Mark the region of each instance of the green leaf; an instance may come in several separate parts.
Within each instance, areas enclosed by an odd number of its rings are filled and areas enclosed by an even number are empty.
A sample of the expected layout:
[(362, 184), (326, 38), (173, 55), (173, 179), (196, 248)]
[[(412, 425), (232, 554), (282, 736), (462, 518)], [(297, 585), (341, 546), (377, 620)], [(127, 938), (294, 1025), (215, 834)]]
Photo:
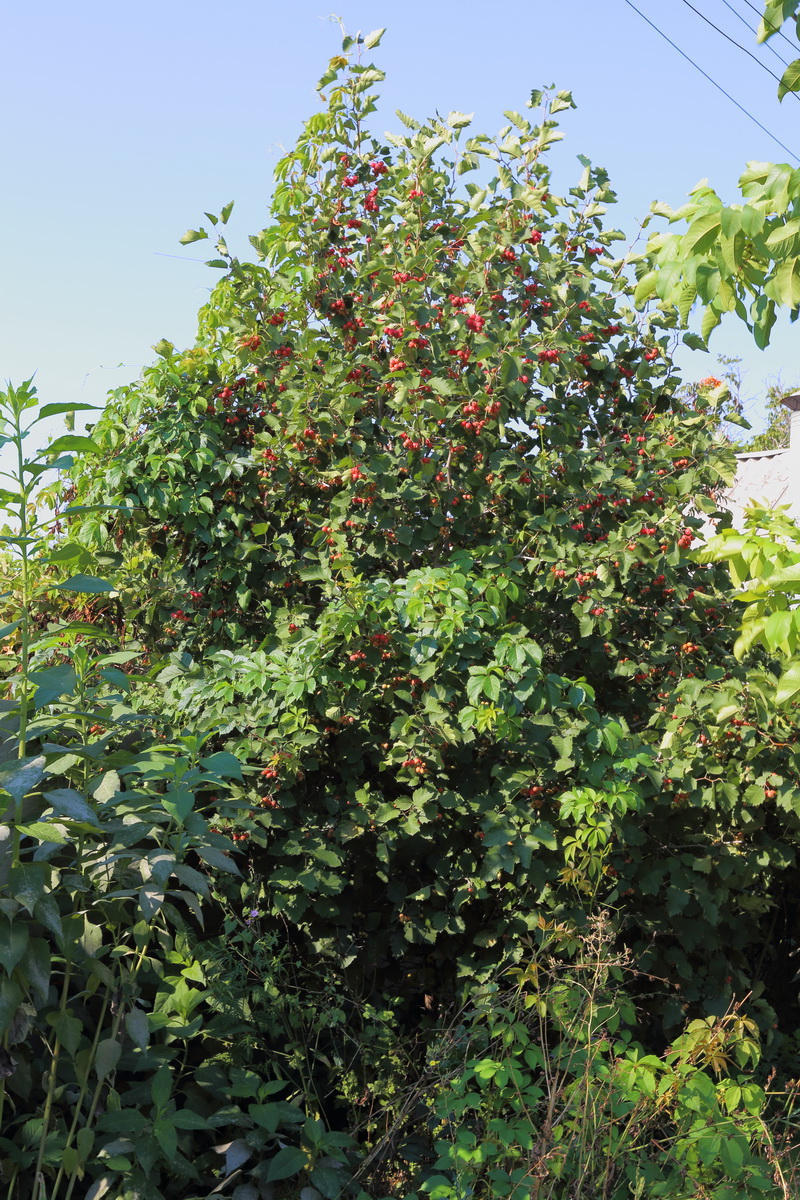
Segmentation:
[(93, 798), (100, 804), (105, 804), (116, 796), (122, 788), (120, 776), (116, 770), (109, 770), (104, 773), (100, 781), (93, 791)]
[(318, 1165), (313, 1168), (310, 1176), (312, 1184), (328, 1200), (337, 1200), (346, 1194), (347, 1176), (342, 1170), (328, 1166)]
[(125, 1015), (125, 1025), (127, 1033), (131, 1040), (140, 1050), (145, 1051), (149, 1043), (149, 1025), (146, 1014), (142, 1009), (134, 1007)]
[(643, 307), (644, 303), (655, 295), (658, 277), (658, 271), (652, 270), (643, 275), (637, 284), (634, 293), (634, 303), (637, 309)]
[(214, 774), (226, 778), (243, 779), (241, 763), (235, 755), (225, 751), (220, 751), (199, 760), (201, 767)]
[(51, 704), (64, 695), (73, 691), (77, 680), (76, 673), (71, 663), (67, 662), (41, 671), (34, 671), (30, 673), (30, 678), (35, 690), (34, 701), (35, 707), (39, 709)]
[(55, 895), (47, 894), (38, 901), (34, 908), (34, 917), (54, 938), (60, 946), (63, 942), (63, 930), (60, 911)]
[(774, 257), (780, 257), (785, 253), (789, 252), (800, 236), (800, 219), (792, 218), (779, 225), (770, 232), (765, 241), (766, 246)]
[(150, 1090), (152, 1102), (157, 1112), (161, 1112), (166, 1106), (172, 1094), (172, 1076), (169, 1068), (166, 1064), (161, 1066), (153, 1077)]
[(361, 40), (365, 48), (370, 49), (377, 47), (380, 43), (382, 37), (385, 32), (385, 28), (381, 28), (373, 31), (367, 35)]
[(181, 1109), (172, 1114), (172, 1120), (176, 1128), (184, 1130), (207, 1130), (209, 1126), (208, 1120), (200, 1114), (190, 1109)]
[(186, 790), (170, 790), (161, 797), (161, 803), (166, 812), (182, 827), (187, 817), (192, 811), (194, 804), (194, 794)]
[(794, 59), (786, 68), (780, 80), (778, 90), (778, 97), (781, 101), (787, 93), (800, 91), (800, 59)]
[(49, 803), (55, 812), (74, 821), (98, 826), (99, 822), (94, 810), (82, 794), (70, 788), (60, 788), (43, 792), (43, 796)]
[(55, 586), (56, 590), (77, 592), (91, 594), (117, 594), (115, 586), (107, 581), (84, 574), (78, 574)]
[(791, 664), (780, 678), (776, 687), (775, 700), (776, 704), (781, 705), (788, 704), (800, 691), (800, 660)]
[(87, 1192), (85, 1200), (101, 1200), (109, 1192), (114, 1181), (114, 1177), (107, 1174), (97, 1178)]
[(15, 801), (19, 802), (38, 785), (45, 773), (45, 758), (40, 755), (33, 757), (14, 760), (10, 763), (0, 767), (0, 788), (8, 793)]
[(175, 863), (174, 873), (181, 883), (192, 890), (200, 896), (207, 897), (209, 893), (209, 886), (208, 879), (195, 869), (183, 863)]
[(61, 1009), (47, 1015), (46, 1019), (54, 1030), (58, 1039), (70, 1056), (74, 1058), (79, 1046), (83, 1029), (82, 1023), (79, 1018), (72, 1016)]
[(683, 239), (683, 255), (687, 256), (704, 254), (710, 250), (719, 236), (721, 228), (720, 208), (703, 214), (691, 223)]
[(23, 991), (17, 979), (4, 977), (0, 981), (0, 1037), (6, 1034), (13, 1022), (18, 1009), (23, 1000)]
[(769, 648), (773, 650), (780, 648), (785, 649), (787, 653), (792, 653), (792, 648), (789, 641), (792, 630), (792, 612), (783, 610), (772, 612), (764, 625), (764, 637)]
[[(686, 325), (689, 319), (689, 315), (697, 297), (697, 289), (695, 285), (689, 284), (682, 289), (677, 299), (676, 305), (682, 325)], [(683, 340), (688, 345), (687, 337), (692, 335), (685, 335)]]
[(21, 835), (34, 838), (40, 841), (57, 845), (62, 845), (74, 840), (66, 834), (64, 827), (42, 821), (23, 824), (18, 824), (17, 828)]
[(140, 889), (138, 895), (139, 904), (145, 920), (150, 923), (160, 909), (165, 899), (165, 893), (162, 886), (150, 879)]
[(789, 308), (795, 309), (800, 303), (800, 258), (791, 258), (780, 263), (765, 286), (765, 290), (772, 298)]
[(38, 937), (30, 939), (22, 964), (20, 973), (26, 981), (38, 1007), (43, 1007), (47, 1004), (52, 966), (50, 946), (45, 938)]
[(71, 413), (79, 411), (103, 411), (100, 407), (85, 403), (61, 402), (55, 402), (44, 405), (39, 411), (37, 415), (37, 419), (43, 419), (64, 413)]
[(211, 866), (229, 873), (237, 875), (241, 874), (238, 867), (235, 862), (231, 859), (221, 850), (215, 847), (207, 846), (197, 846), (195, 848), (198, 855)]
[(99, 1081), (103, 1081), (115, 1070), (121, 1056), (122, 1048), (120, 1042), (113, 1038), (105, 1038), (98, 1043), (95, 1058), (94, 1069)]
[(207, 239), (209, 235), (202, 227), (200, 230), (189, 229), (178, 241), (182, 244), (187, 245), (197, 241)]
[(12, 896), (21, 903), (33, 917), (36, 903), (44, 897), (51, 874), (51, 867), (45, 863), (21, 863), (11, 867), (8, 874), (8, 888)]
[(169, 1163), (176, 1158), (178, 1143), (176, 1128), (171, 1120), (161, 1117), (154, 1122), (153, 1131), (157, 1140)]
[(0, 962), (9, 976), (22, 958), (28, 946), (29, 932), (27, 924), (22, 920), (12, 920), (0, 913)]
[(762, 294), (757, 296), (752, 305), (750, 312), (753, 328), (754, 339), (759, 349), (765, 349), (770, 340), (770, 334), (777, 317), (774, 301)]
[(266, 1182), (275, 1182), (289, 1178), (295, 1175), (305, 1168), (308, 1160), (306, 1153), (296, 1147), (284, 1147), (270, 1161), (266, 1176)]
[(103, 452), (107, 449), (103, 444), (90, 437), (72, 434), (67, 434), (58, 438), (49, 445), (46, 451), (48, 464), (52, 467), (50, 459), (56, 458), (63, 453), (77, 452), (82, 454)]
[(748, 1147), (747, 1140), (740, 1136), (724, 1136), (721, 1140), (719, 1151), (721, 1163), (728, 1175), (733, 1179), (739, 1179), (742, 1174), (743, 1166)]
[(708, 306), (704, 313), (701, 325), (701, 337), (704, 343), (707, 343), (710, 333), (721, 323), (721, 315), (712, 306)]

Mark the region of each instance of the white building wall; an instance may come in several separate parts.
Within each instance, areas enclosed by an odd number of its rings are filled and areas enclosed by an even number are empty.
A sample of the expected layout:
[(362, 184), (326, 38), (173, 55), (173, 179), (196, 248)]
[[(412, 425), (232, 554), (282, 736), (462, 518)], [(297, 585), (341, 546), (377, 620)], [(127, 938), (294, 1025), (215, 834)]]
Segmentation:
[(744, 453), (737, 455), (737, 473), (733, 484), (719, 500), (731, 511), (734, 527), (742, 528), (744, 510), (754, 502), (770, 509), (788, 505), (794, 519), (800, 522), (800, 396), (788, 396), (783, 401), (790, 409), (790, 444), (786, 449)]

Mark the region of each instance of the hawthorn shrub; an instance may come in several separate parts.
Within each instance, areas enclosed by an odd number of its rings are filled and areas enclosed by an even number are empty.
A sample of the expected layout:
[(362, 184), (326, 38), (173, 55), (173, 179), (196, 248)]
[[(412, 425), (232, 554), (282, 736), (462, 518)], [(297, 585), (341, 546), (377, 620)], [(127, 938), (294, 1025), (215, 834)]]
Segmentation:
[[(349, 37), (320, 84), (327, 99), (278, 168), (269, 225), (251, 239), (258, 261), (240, 261), (220, 236), (212, 265), (225, 271), (201, 314), (196, 345), (183, 353), (164, 341), (140, 381), (116, 393), (92, 433), (98, 453), (75, 464), (69, 499), (123, 509), (75, 516), (73, 534), (89, 550), (117, 554), (119, 584), (133, 631), (161, 661), (149, 695), (177, 727), (212, 734), (245, 765), (237, 818), (220, 815), (217, 828), (233, 837), (245, 882), (221, 897), (229, 913), (250, 911), (291, 950), (297, 993), (320, 996), (312, 1022), (319, 1052), (292, 1062), (308, 1089), (362, 1110), (390, 1101), (374, 1080), (409, 1070), (409, 1033), (483, 976), (523, 956), (545, 920), (582, 921), (597, 902), (609, 907), (640, 968), (668, 980), (667, 999), (649, 999), (642, 1035), (657, 1043), (688, 1014), (725, 1011), (733, 994), (759, 981), (762, 1027), (797, 1011), (778, 958), (798, 928), (791, 894), (797, 839), (795, 730), (769, 707), (770, 660), (736, 661), (727, 572), (695, 562), (690, 547), (734, 465), (712, 436), (723, 391), (711, 383), (687, 406), (669, 354), (670, 315), (635, 315), (626, 264), (610, 252), (622, 235), (602, 225), (613, 196), (605, 173), (584, 160), (582, 178), (563, 198), (554, 192), (546, 157), (570, 94), (533, 92), (530, 117), (510, 111), (498, 139), (469, 134), (467, 115), (421, 123), (401, 114), (404, 132), (378, 140), (366, 131), (382, 72), (361, 62)], [(289, 1011), (270, 1044), (308, 1045), (309, 1027)], [(333, 1020), (323, 976), (347, 998)], [(376, 1028), (396, 1031), (389, 1051)]]

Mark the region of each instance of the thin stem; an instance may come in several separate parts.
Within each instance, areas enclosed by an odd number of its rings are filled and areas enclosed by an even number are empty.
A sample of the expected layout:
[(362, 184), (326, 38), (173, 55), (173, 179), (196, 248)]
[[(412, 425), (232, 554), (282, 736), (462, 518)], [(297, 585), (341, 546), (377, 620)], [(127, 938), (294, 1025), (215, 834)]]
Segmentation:
[[(70, 1146), (75, 1135), (83, 1104), (88, 1088), (91, 1070), (93, 1065), (109, 1001), (109, 990), (106, 989), (101, 1012), (96, 1025), (94, 1037), (81, 1086), (79, 1095), (75, 1103), (73, 1119), (62, 1150), (62, 1160), (51, 1193), (51, 1200), (56, 1200), (62, 1178), (65, 1172), (64, 1153)], [(88, 1121), (85, 1127), (89, 1128)]]
[(7, 1194), (7, 1200), (12, 1200), (15, 1185), (19, 1169), (19, 1165), (15, 1164), (9, 1183)]
[[(61, 1048), (60, 1038), (56, 1037), (48, 1076), (47, 1091), (41, 1129), (32, 1200), (45, 1200), (44, 1189), (44, 1178), (42, 1174), (42, 1169), (46, 1143), (56, 1084), (58, 1060)], [(66, 1012), (72, 963), (68, 960), (65, 964), (65, 968), (59, 1007), (59, 1012), (63, 1014)]]
[[(29, 662), (30, 631), (29, 626), (29, 564), (27, 500), (24, 484), (24, 463), (20, 411), (14, 413), (14, 438), (17, 454), (17, 482), (20, 489), (19, 526), (21, 541), (21, 619), (20, 630), (21, 646), (20, 685), (20, 714), (18, 756), (22, 760), (26, 755), (27, 743)], [(20, 857), (20, 835), (18, 827), (22, 820), (23, 799), (21, 796), (15, 803), (15, 817), (13, 839), (12, 866), (18, 865)]]

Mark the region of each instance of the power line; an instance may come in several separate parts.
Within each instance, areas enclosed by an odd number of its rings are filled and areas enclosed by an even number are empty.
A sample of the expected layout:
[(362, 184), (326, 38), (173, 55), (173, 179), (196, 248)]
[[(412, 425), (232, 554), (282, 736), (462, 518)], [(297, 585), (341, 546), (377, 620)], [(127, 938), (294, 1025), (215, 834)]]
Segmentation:
[(782, 31), (781, 27), (774, 24), (767, 20), (765, 16), (760, 9), (753, 4), (750, 0), (744, 0), (748, 7), (759, 16), (759, 17), (773, 32), (777, 32), (779, 36), (791, 46), (794, 51), (798, 48), (795, 45)]
[(684, 58), (743, 113), (750, 119), (777, 144), (789, 154), (796, 162), (800, 162), (800, 157), (783, 143), (752, 114), (731, 95), (657, 26), (629, 0), (623, 0), (631, 8)]
[[(751, 33), (755, 35), (757, 31), (752, 28), (746, 18), (727, 0), (722, 0), (723, 4), (740, 20)], [(789, 65), (774, 48), (768, 42), (764, 44), (765, 49), (769, 50), (782, 64), (783, 66), (788, 67)]]
[[(777, 82), (781, 84), (781, 78), (771, 71), (765, 63), (749, 50), (729, 35), (706, 16), (688, 0), (682, 2), (705, 22), (728, 41), (743, 52), (756, 63)], [(795, 99), (800, 103), (800, 95), (794, 92), (791, 92)]]

